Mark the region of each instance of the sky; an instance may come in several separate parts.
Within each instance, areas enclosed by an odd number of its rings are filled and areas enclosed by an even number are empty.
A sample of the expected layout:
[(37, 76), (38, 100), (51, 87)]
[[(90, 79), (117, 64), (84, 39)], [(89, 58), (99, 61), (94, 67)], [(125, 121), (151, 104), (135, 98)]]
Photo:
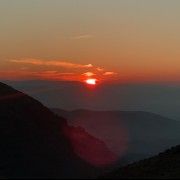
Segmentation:
[(101, 82), (109, 81), (128, 82), (180, 82), (180, 7), (180, 0), (77, 0), (0, 0), (0, 79), (19, 80), (38, 79), (83, 81), (88, 78), (95, 78)]

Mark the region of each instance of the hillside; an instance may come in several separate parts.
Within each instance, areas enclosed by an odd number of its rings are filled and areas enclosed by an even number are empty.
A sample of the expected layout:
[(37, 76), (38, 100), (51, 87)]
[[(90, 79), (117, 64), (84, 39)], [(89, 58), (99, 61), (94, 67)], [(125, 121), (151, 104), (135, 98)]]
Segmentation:
[(180, 122), (158, 115), (157, 114), (140, 111), (95, 111), (81, 110), (67, 111), (56, 109), (52, 109), (55, 113), (67, 119), (69, 124), (75, 126), (80, 126), (86, 129), (90, 133), (94, 136), (104, 141), (112, 151), (119, 155), (128, 163), (149, 157), (158, 153), (168, 148), (179, 144), (180, 138)]
[(134, 163), (127, 166), (119, 169), (119, 170), (112, 172), (100, 178), (105, 179), (131, 179), (157, 179), (172, 179), (176, 178), (179, 179), (180, 177), (180, 164), (179, 166), (180, 160), (180, 145), (175, 147), (174, 147), (165, 151), (166, 152), (161, 153), (158, 155), (151, 158)]
[[(79, 131), (79, 129), (68, 126), (65, 119), (57, 116), (52, 112), (37, 101), (23, 93), (19, 92), (4, 84), (0, 83), (0, 141), (1, 145), (0, 152), (0, 175), (9, 178), (91, 178), (97, 176), (101, 171), (91, 163), (84, 159), (80, 158), (80, 156), (74, 149), (72, 141), (76, 144), (77, 140), (76, 135), (86, 137), (86, 141), (92, 141), (91, 145), (98, 142), (100, 145), (96, 147), (104, 149), (104, 152), (107, 157), (114, 157), (114, 154), (109, 151), (104, 143), (91, 136), (85, 131)], [(80, 147), (85, 144), (83, 140), (78, 141)], [(86, 151), (82, 148), (82, 152)], [(100, 153), (96, 153), (96, 155), (100, 155)]]
[(33, 80), (31, 81), (5, 81), (5, 83), (19, 90), (27, 93), (44, 104), (50, 108), (59, 108), (68, 110), (81, 109), (86, 109), (103, 111), (112, 110), (139, 111), (144, 111), (156, 113), (162, 115), (171, 119), (179, 120), (180, 114), (179, 110), (180, 102), (180, 84), (120, 84), (111, 84), (103, 83), (99, 84), (94, 88), (88, 88), (85, 84), (80, 82), (64, 81), (51, 81)]

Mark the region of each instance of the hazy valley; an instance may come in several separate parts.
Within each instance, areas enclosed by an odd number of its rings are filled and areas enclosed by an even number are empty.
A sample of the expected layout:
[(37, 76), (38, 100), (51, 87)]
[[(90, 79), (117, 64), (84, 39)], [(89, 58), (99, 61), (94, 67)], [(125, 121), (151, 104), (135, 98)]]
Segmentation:
[(5, 83), (13, 87), (30, 95), (41, 102), (45, 105), (50, 108), (56, 108), (68, 110), (85, 109), (89, 110), (102, 111), (113, 111), (117, 110), (132, 111), (144, 111), (158, 114), (167, 117), (171, 119), (180, 120), (180, 114), (179, 110), (180, 104), (180, 85), (176, 84), (111, 84), (99, 84), (95, 87), (90, 87), (85, 84), (81, 82), (63, 81), (51, 81), (34, 80), (30, 81), (2, 81)]
[[(35, 177), (40, 178), (46, 177), (53, 178), (94, 178), (115, 170), (127, 164), (153, 156), (171, 147), (179, 144), (180, 136), (180, 125), (179, 121), (174, 120), (152, 113), (141, 111), (100, 111), (78, 110), (68, 111), (55, 108), (50, 110), (34, 99), (21, 92), (15, 90), (4, 84), (0, 84), (0, 98), (1, 148), (0, 153), (1, 161), (0, 168), (1, 176), (11, 178)], [(43, 89), (43, 85), (39, 85), (39, 88)], [(31, 94), (38, 95), (34, 88), (35, 93)], [(50, 99), (51, 94), (47, 95)], [(41, 90), (37, 93), (43, 93)], [(67, 89), (62, 88), (65, 92)]]

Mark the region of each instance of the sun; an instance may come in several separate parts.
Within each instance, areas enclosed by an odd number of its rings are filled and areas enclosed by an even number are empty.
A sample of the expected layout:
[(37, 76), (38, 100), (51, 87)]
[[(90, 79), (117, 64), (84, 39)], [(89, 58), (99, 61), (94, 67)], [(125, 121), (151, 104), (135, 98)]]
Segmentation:
[(94, 79), (87, 79), (86, 82), (87, 84), (92, 85), (96, 85), (96, 81), (98, 80)]

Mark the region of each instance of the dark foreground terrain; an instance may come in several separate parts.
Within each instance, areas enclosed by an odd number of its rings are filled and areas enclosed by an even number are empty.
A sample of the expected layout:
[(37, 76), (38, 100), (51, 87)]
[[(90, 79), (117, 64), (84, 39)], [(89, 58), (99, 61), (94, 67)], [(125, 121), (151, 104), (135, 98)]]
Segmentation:
[(154, 179), (172, 179), (176, 178), (179, 179), (180, 177), (180, 145), (177, 146), (172, 148), (171, 148), (160, 154), (151, 158), (147, 159), (131, 164), (116, 171), (110, 173), (100, 178), (105, 179)]
[[(103, 124), (103, 117), (107, 117), (108, 112), (100, 113), (102, 112), (79, 111), (69, 112), (69, 117), (61, 112), (64, 117), (58, 116), (36, 100), (27, 95), (12, 88), (0, 82), (0, 172), (0, 177), (15, 178), (95, 178), (113, 170), (123, 165), (122, 157), (119, 156), (117, 146), (113, 148), (107, 143), (114, 139), (103, 139), (102, 134), (97, 134), (91, 130), (99, 126), (103, 129), (102, 127), (109, 124)], [(166, 139), (176, 143), (179, 138), (177, 131), (178, 127), (178, 123), (169, 124), (169, 120), (160, 116), (156, 116), (152, 114), (131, 112), (124, 112), (124, 118), (129, 120), (129, 127), (128, 131), (130, 131), (129, 137), (135, 137), (138, 141), (132, 141), (130, 147), (133, 152), (137, 152), (141, 154), (142, 146), (145, 153), (153, 140), (154, 144), (158, 151), (171, 143), (158, 147), (157, 144), (163, 144), (161, 137), (166, 137)], [(143, 177), (158, 178), (179, 177), (179, 160), (179, 145), (153, 158), (147, 159), (120, 169), (116, 172), (112, 172), (103, 178), (133, 178)], [(101, 124), (85, 124), (79, 124), (81, 121), (70, 122), (70, 117), (78, 117), (79, 112), (86, 120), (85, 122), (89, 123), (91, 118)], [(119, 117), (122, 117), (122, 112), (117, 113), (111, 128), (118, 127)], [(116, 139), (121, 139), (118, 132)], [(156, 142), (155, 137), (160, 134)], [(136, 153), (129, 158), (136, 157)], [(138, 130), (138, 126), (144, 126)], [(155, 121), (148, 121), (149, 118)], [(142, 133), (147, 135), (142, 137)], [(144, 143), (147, 141), (149, 146)], [(65, 118), (68, 119), (68, 124)], [(129, 160), (124, 162), (126, 164)], [(167, 126), (169, 130), (167, 131)]]
[(157, 114), (147, 112), (139, 111), (98, 111), (80, 110), (68, 111), (57, 109), (53, 109), (51, 110), (60, 116), (65, 118), (69, 124), (76, 127), (80, 126), (97, 138), (105, 142), (110, 149), (117, 154), (122, 157), (123, 161), (121, 161), (121, 165), (126, 165), (133, 162), (153, 156), (169, 148), (179, 144), (180, 140), (180, 122), (175, 120), (164, 117)]
[[(101, 169), (96, 167), (86, 159), (82, 159), (81, 156), (85, 155), (85, 150), (83, 147), (87, 148), (87, 144), (82, 140), (78, 138), (82, 136), (87, 142), (91, 140), (91, 147), (95, 141), (99, 149), (103, 150), (105, 157), (109, 157), (114, 158), (115, 155), (108, 150), (103, 142), (90, 135), (84, 130), (81, 128), (75, 128), (68, 126), (65, 119), (57, 116), (47, 108), (34, 99), (4, 84), (0, 83), (0, 157), (0, 176), (10, 178), (89, 178), (96, 177), (101, 171)], [(96, 157), (100, 157), (100, 154), (97, 150)], [(81, 151), (81, 154), (74, 150), (75, 149)], [(78, 145), (82, 148), (80, 149)], [(98, 160), (100, 161), (102, 157)]]

